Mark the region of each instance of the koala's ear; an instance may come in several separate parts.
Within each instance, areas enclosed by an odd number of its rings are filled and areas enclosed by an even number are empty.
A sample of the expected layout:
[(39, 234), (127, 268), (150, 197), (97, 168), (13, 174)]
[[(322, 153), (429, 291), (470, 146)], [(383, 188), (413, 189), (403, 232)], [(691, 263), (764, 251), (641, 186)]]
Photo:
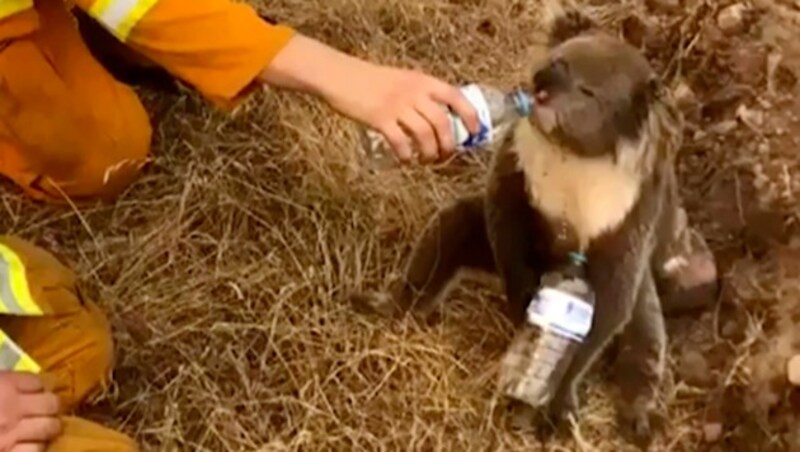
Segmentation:
[(546, 0), (542, 2), (543, 8), (543, 14), (546, 27), (548, 31), (548, 43), (550, 47), (554, 47), (570, 39), (594, 30), (597, 28), (597, 24), (586, 15), (575, 5), (571, 2), (555, 0)]
[(633, 139), (638, 137), (643, 123), (645, 122), (653, 103), (662, 95), (662, 86), (659, 79), (654, 76), (644, 82), (637, 83), (629, 97), (622, 97), (615, 106), (613, 118), (616, 131), (622, 136)]
[(657, 75), (653, 75), (644, 83), (634, 90), (634, 93), (632, 101), (634, 109), (642, 111), (649, 109), (651, 103), (655, 101), (661, 97), (663, 93), (663, 86), (660, 79)]
[(647, 94), (650, 101), (656, 100), (662, 98), (665, 92), (665, 87), (661, 79), (658, 75), (653, 75), (649, 80), (647, 84)]

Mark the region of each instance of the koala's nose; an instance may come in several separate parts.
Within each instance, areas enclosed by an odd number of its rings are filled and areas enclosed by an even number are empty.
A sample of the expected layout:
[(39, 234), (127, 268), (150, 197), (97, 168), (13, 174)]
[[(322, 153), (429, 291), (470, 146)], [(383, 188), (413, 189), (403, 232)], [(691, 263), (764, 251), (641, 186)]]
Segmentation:
[(562, 63), (554, 62), (536, 72), (534, 75), (533, 80), (535, 91), (549, 91), (566, 85), (568, 80), (568, 75), (566, 69)]

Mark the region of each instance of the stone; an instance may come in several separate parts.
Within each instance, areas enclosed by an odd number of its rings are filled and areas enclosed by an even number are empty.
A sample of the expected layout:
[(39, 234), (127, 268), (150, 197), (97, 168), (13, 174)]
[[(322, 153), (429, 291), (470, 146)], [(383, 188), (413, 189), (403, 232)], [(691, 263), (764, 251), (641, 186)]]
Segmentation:
[(738, 122), (735, 120), (724, 120), (709, 127), (709, 131), (715, 134), (720, 135), (724, 135), (733, 131), (738, 127)]
[(727, 338), (733, 337), (735, 335), (739, 332), (740, 328), (737, 322), (732, 320), (728, 320), (722, 328), (721, 334)]
[(683, 381), (693, 386), (707, 386), (713, 382), (713, 376), (709, 367), (708, 363), (703, 354), (695, 350), (685, 350), (679, 360), (678, 374)]
[(800, 387), (800, 354), (799, 354), (792, 357), (787, 363), (787, 374), (789, 382), (794, 386)]
[(704, 440), (708, 443), (713, 443), (718, 441), (722, 436), (723, 431), (723, 427), (721, 423), (716, 422), (714, 423), (708, 423), (703, 426), (703, 432)]
[(736, 3), (725, 8), (717, 15), (717, 25), (722, 31), (728, 34), (733, 34), (741, 32), (743, 30), (744, 22), (744, 16), (746, 9), (745, 5), (740, 3)]
[(681, 4), (680, 0), (648, 0), (647, 3), (650, 8), (656, 10), (668, 11), (672, 12), (676, 11), (680, 8)]
[(743, 104), (737, 108), (736, 113), (736, 117), (749, 127), (754, 130), (760, 130), (764, 123), (764, 115), (763, 111), (748, 108), (748, 107)]
[(675, 99), (677, 106), (682, 109), (689, 109), (695, 107), (697, 103), (697, 99), (696, 95), (689, 85), (682, 81), (678, 85), (675, 89), (673, 95)]

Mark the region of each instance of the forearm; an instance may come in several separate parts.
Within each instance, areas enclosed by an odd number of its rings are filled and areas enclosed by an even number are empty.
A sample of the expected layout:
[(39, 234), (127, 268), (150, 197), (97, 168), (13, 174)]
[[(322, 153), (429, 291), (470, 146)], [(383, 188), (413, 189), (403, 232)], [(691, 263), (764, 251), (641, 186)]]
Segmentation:
[(316, 40), (298, 33), (294, 35), (281, 50), (269, 63), (259, 75), (257, 80), (272, 86), (305, 92), (324, 98), (330, 98), (339, 87), (356, 82), (353, 78), (354, 74), (364, 73), (364, 69), (374, 68), (373, 64), (349, 55)]
[(266, 65), (257, 78), (261, 82), (274, 86), (306, 92), (324, 100), (335, 110), (383, 134), (401, 160), (408, 161), (412, 159), (412, 139), (416, 143), (422, 161), (434, 161), (452, 152), (454, 143), (450, 120), (445, 113), (448, 106), (466, 121), (469, 131), (478, 132), (477, 113), (456, 87), (444, 81), (419, 71), (393, 67), (370, 62), (351, 56), (308, 37), (296, 33)]

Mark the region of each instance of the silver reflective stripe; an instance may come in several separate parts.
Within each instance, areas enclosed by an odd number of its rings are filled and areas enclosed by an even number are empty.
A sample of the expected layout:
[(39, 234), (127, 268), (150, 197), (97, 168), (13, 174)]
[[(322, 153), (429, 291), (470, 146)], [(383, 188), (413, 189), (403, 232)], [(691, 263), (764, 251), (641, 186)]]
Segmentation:
[(0, 255), (0, 299), (5, 307), (4, 311), (13, 314), (24, 314), (26, 313), (18, 303), (11, 288), (11, 274), (8, 262)]
[(6, 337), (0, 346), (0, 370), (6, 371), (10, 371), (14, 370), (20, 360), (20, 356), (16, 349), (12, 344), (10, 338)]

